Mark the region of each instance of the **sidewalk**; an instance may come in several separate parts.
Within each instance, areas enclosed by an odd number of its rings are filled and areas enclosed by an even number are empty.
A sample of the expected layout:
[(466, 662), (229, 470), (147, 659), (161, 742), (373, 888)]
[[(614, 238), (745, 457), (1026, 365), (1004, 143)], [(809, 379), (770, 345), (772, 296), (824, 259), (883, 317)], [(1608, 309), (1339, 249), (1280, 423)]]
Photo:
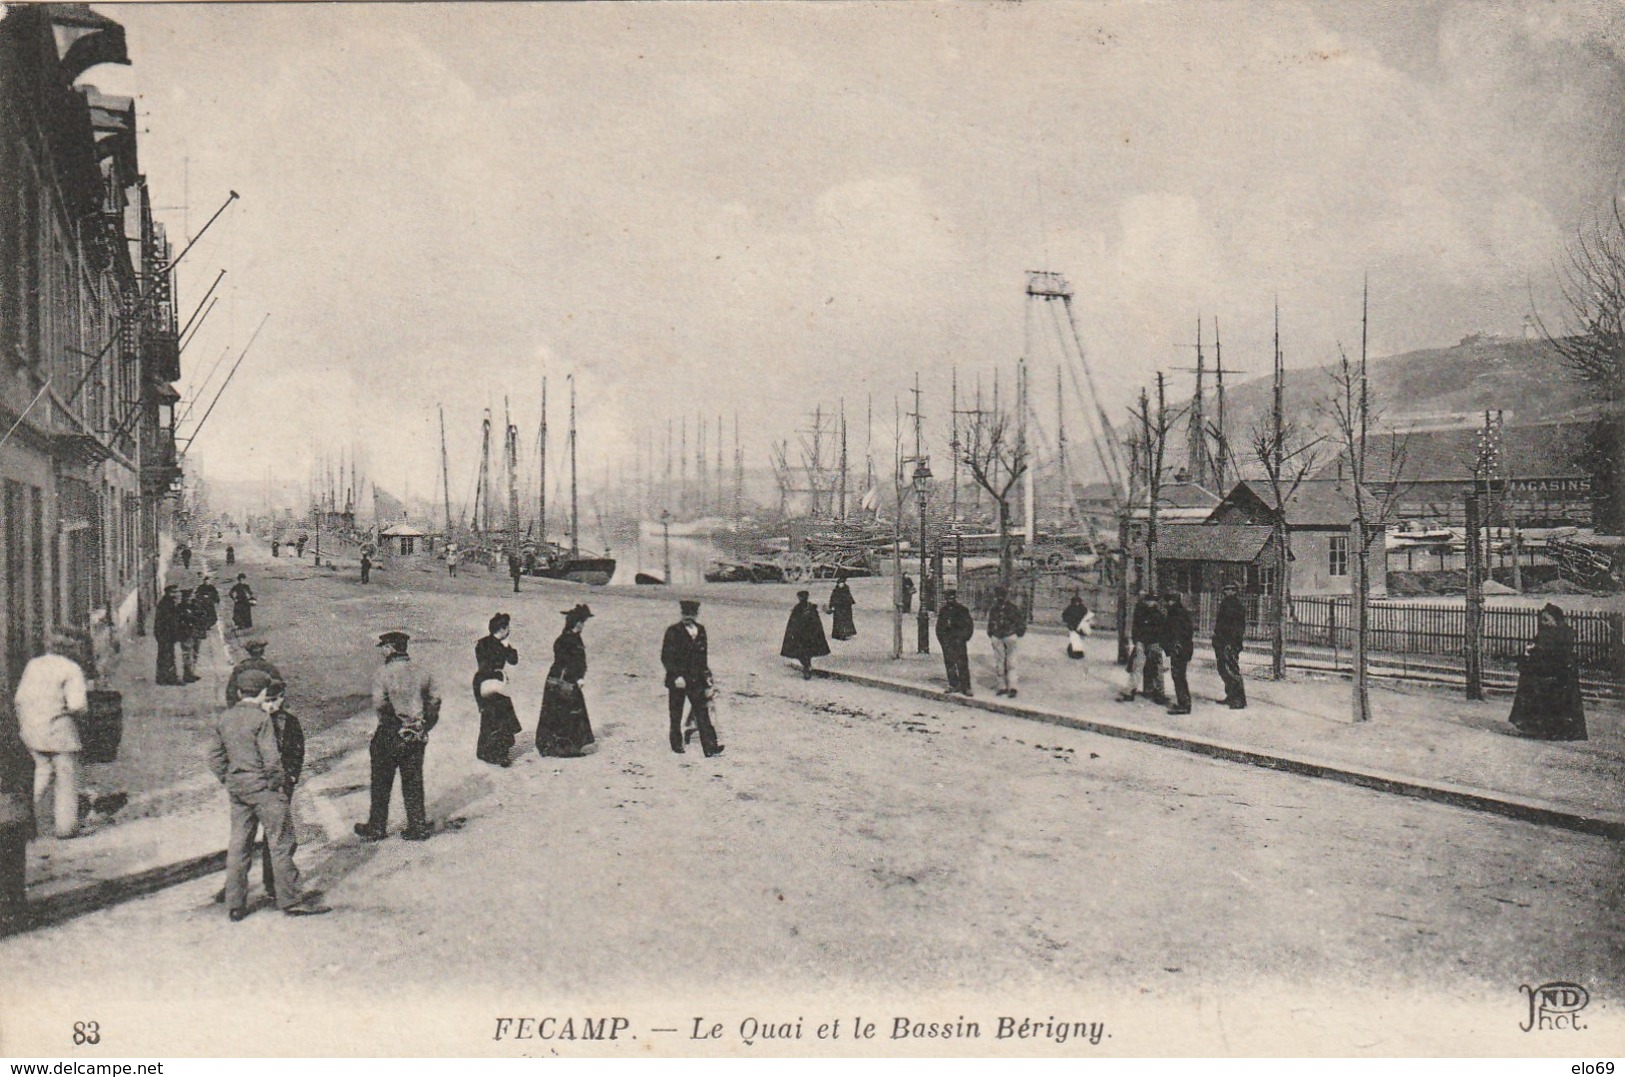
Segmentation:
[(1179, 717), (1142, 698), (1132, 703), (1116, 702), (1127, 675), (1115, 663), (1115, 639), (1095, 637), (1087, 661), (1066, 659), (1064, 637), (1030, 632), (1022, 644), (1016, 700), (995, 696), (993, 667), (984, 633), (970, 644), (975, 699), (946, 695), (941, 656), (907, 653), (900, 659), (838, 650), (818, 665), (829, 676), (1128, 738), (1271, 769), (1282, 769), (1583, 831), (1625, 838), (1621, 793), (1625, 786), (1625, 712), (1619, 705), (1587, 705), (1588, 742), (1543, 742), (1517, 738), (1506, 721), (1508, 701), (1469, 702), (1442, 689), (1372, 684), (1370, 722), (1351, 721), (1349, 680), (1290, 671), (1288, 682), (1267, 681), (1268, 657), (1243, 654), (1249, 708), (1234, 712), (1217, 701), (1224, 693), (1210, 658), (1199, 658), (1189, 667), (1195, 711)]

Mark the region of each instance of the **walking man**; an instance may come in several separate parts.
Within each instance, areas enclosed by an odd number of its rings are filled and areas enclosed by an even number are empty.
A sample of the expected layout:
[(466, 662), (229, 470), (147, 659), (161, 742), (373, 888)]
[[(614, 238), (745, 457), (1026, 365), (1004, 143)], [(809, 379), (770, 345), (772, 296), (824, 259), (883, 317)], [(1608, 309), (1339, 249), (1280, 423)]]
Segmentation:
[(188, 544), (182, 544), (177, 552), (184, 568), (189, 570), (192, 557), (192, 550)]
[(1239, 659), (1245, 636), (1247, 613), (1236, 583), (1226, 583), (1216, 612), (1213, 637), (1217, 670), (1225, 686), (1225, 703), (1232, 709), (1246, 709), (1246, 690), (1239, 664)]
[(360, 582), (367, 585), (370, 581), (370, 576), (373, 563), (369, 554), (363, 551), (360, 562)]
[(712, 691), (712, 676), (708, 662), (708, 644), (705, 627), (697, 621), (700, 605), (699, 600), (685, 599), (680, 601), (681, 621), (666, 628), (661, 656), (668, 693), (670, 728), (670, 745), (674, 753), (681, 754), (685, 751), (682, 724), (685, 700), (691, 716), (698, 729), (704, 755), (710, 757), (722, 754), (724, 746), (717, 743), (717, 736), (710, 719), (709, 707)]
[(517, 551), (508, 555), (508, 566), (513, 586), (514, 593), (520, 593), (520, 579), (523, 567), (522, 561)]
[(175, 660), (175, 647), (180, 637), (182, 612), (180, 608), (178, 585), (167, 584), (154, 612), (153, 633), (157, 648), (155, 683), (159, 685), (176, 685), (181, 683), (177, 674)]
[(276, 738), (273, 714), (282, 705), (283, 685), (261, 671), (248, 671), (240, 681), (244, 697), (221, 713), (208, 748), (208, 760), (212, 772), (228, 791), (231, 819), (225, 898), (231, 921), (237, 922), (248, 916), (247, 891), (255, 833), (262, 826), (274, 870), (274, 896), (279, 907), (287, 915), (319, 915), (332, 910), (306, 898), (300, 890), (289, 807), (292, 786)]
[(830, 649), (817, 607), (810, 602), (810, 591), (802, 590), (797, 593), (798, 603), (790, 612), (781, 647), (781, 656), (798, 660), (801, 666), (804, 679), (812, 679), (812, 658), (830, 655)]
[(253, 627), (252, 608), (256, 603), (255, 597), (246, 580), (246, 574), (238, 573), (236, 584), (228, 592), (233, 601), (233, 615), (234, 627), (238, 630), (246, 630)]
[(424, 803), (423, 767), (427, 736), (439, 719), (441, 696), (432, 674), (413, 665), (407, 651), (410, 635), (399, 630), (382, 633), (378, 645), (389, 651), (374, 681), (373, 700), (379, 723), (370, 743), (371, 773), (371, 807), (368, 821), (355, 825), (355, 833), (364, 840), (375, 841), (385, 838), (395, 775), (399, 771), (407, 824), (401, 837), (413, 841), (427, 840), (431, 833)]
[(1169, 714), (1189, 714), (1193, 708), (1187, 678), (1187, 667), (1193, 655), (1194, 626), (1189, 611), (1183, 606), (1181, 596), (1176, 592), (1167, 592), (1164, 597), (1164, 626), (1162, 647), (1170, 665), (1175, 694), (1175, 704), (1169, 710)]
[(996, 695), (1013, 698), (1017, 696), (1016, 669), (1018, 642), (1028, 627), (1023, 609), (1008, 598), (1008, 589), (1000, 584), (994, 591), (994, 601), (990, 609), (987, 629), (992, 647), (998, 684)]
[(949, 587), (945, 589), (945, 599), (938, 615), (936, 633), (943, 655), (949, 692), (973, 697), (967, 646), (974, 633), (974, 621), (971, 611), (957, 600), (957, 588)]

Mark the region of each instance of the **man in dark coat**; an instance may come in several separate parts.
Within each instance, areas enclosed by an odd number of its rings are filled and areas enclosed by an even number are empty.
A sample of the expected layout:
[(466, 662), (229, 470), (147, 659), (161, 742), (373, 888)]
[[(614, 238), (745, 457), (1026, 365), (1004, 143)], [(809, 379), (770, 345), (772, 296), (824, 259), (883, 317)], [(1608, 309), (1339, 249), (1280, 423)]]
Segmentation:
[(505, 667), (518, 664), (518, 651), (507, 643), (511, 629), (511, 617), (499, 612), (491, 617), (488, 623), (489, 634), (476, 642), (475, 653), (477, 669), (472, 682), (480, 720), (475, 757), (484, 762), (505, 767), (511, 765), (511, 750), (522, 727), (504, 684), (485, 687), (488, 681), (506, 682)]
[(802, 590), (797, 593), (798, 603), (790, 612), (781, 647), (781, 656), (800, 661), (804, 679), (812, 679), (812, 658), (826, 656), (831, 653), (818, 609), (810, 601), (810, 591)]
[(157, 648), (155, 683), (161, 685), (177, 685), (181, 683), (177, 674), (175, 659), (175, 648), (183, 628), (183, 618), (180, 606), (178, 585), (168, 584), (165, 588), (154, 612), (153, 633)]
[(1246, 690), (1239, 664), (1239, 658), (1245, 637), (1247, 612), (1236, 584), (1227, 582), (1223, 589), (1223, 596), (1218, 605), (1214, 621), (1213, 640), (1217, 670), (1225, 685), (1225, 703), (1232, 709), (1246, 709)]
[(1025, 610), (1011, 599), (1007, 586), (999, 585), (995, 589), (986, 628), (993, 654), (995, 671), (998, 681), (997, 695), (1013, 698), (1018, 695), (1017, 680), (1017, 658), (1020, 640), (1025, 634), (1028, 625)]
[(177, 552), (184, 568), (189, 570), (192, 557), (192, 552), (189, 545), (183, 543)]
[(1171, 592), (1164, 595), (1164, 620), (1162, 648), (1170, 664), (1176, 702), (1169, 710), (1169, 714), (1190, 714), (1192, 709), (1187, 677), (1187, 667), (1193, 655), (1194, 625), (1189, 612), (1183, 605), (1179, 593)]
[(252, 608), (256, 601), (253, 593), (246, 580), (246, 574), (238, 573), (236, 584), (228, 592), (233, 601), (233, 617), (234, 627), (239, 630), (245, 630), (253, 627)]
[(957, 588), (947, 587), (944, 593), (945, 598), (938, 615), (936, 634), (942, 650), (949, 692), (972, 696), (973, 692), (968, 659), (967, 644), (974, 634), (975, 624), (971, 611), (957, 600)]
[(709, 709), (712, 687), (712, 677), (708, 662), (708, 643), (705, 628), (697, 620), (700, 604), (698, 600), (685, 599), (680, 602), (681, 620), (667, 628), (663, 641), (661, 657), (668, 694), (671, 748), (676, 754), (685, 752), (682, 723), (685, 700), (698, 730), (705, 757), (720, 755), (725, 747), (717, 743), (717, 736), (710, 719)]
[(509, 554), (508, 559), (509, 574), (512, 580), (514, 594), (520, 592), (520, 580), (523, 570), (523, 563), (519, 554), (515, 552)]
[(916, 591), (915, 583), (906, 572), (901, 578), (901, 592), (902, 612), (906, 614), (912, 612), (913, 599)]
[(413, 665), (407, 652), (410, 636), (403, 631), (389, 631), (379, 637), (379, 646), (389, 651), (373, 683), (373, 704), (379, 721), (369, 746), (371, 764), (370, 813), (367, 822), (354, 825), (355, 833), (367, 842), (385, 838), (395, 775), (399, 772), (407, 822), (401, 837), (411, 841), (425, 841), (433, 833), (425, 811), (423, 770), (427, 736), (439, 720), (442, 698), (432, 674)]
[(367, 585), (370, 581), (370, 576), (373, 562), (369, 554), (363, 552), (360, 561), (360, 582)]

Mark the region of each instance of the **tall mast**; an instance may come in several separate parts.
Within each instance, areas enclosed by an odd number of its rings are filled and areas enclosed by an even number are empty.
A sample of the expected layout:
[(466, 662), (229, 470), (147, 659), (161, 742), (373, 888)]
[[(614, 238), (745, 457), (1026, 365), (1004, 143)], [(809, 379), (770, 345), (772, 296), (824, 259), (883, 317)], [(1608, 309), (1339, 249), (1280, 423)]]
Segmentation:
[(952, 367), (951, 388), (951, 437), (950, 441), (951, 457), (951, 522), (957, 526), (959, 519), (959, 464), (960, 448), (958, 427), (957, 364)]
[(698, 489), (698, 515), (703, 516), (708, 512), (708, 472), (706, 450), (706, 434), (707, 430), (706, 419), (702, 414), (696, 417), (696, 447), (695, 458)]
[[(449, 485), (449, 462), (446, 445), (443, 404), (439, 409), (442, 458), (442, 483), (444, 494), (445, 541), (452, 541), (451, 503)], [(376, 511), (377, 502), (376, 483), (374, 485), (375, 528), (377, 524)]]
[(547, 423), (547, 380), (544, 374), (542, 379), (541, 392), (541, 411), (538, 440), (539, 444), (538, 462), (539, 476), (538, 526), (537, 536), (540, 547), (545, 549), (547, 541), (547, 442), (548, 438)]
[(477, 528), (482, 537), (488, 535), (490, 528), (490, 443), (491, 421), (490, 411), (488, 407), (484, 412), (482, 423), (482, 443), (480, 472), (477, 487), (476, 516), (479, 521)]
[(1057, 392), (1056, 403), (1057, 425), (1057, 468), (1063, 495), (1060, 504), (1070, 506), (1073, 502), (1074, 495), (1070, 487), (1071, 483), (1067, 453), (1067, 439), (1064, 420), (1065, 412), (1062, 364), (1056, 363), (1056, 382)]
[(578, 489), (577, 480), (577, 446), (575, 385), (572, 373), (569, 377), (570, 385), (569, 441), (571, 477), (571, 555), (576, 557), (579, 553)]
[(1213, 465), (1216, 493), (1222, 498), (1226, 493), (1226, 470), (1228, 462), (1228, 449), (1226, 427), (1224, 373), (1218, 318), (1215, 316), (1215, 368), (1217, 413), (1214, 461)]
[(1020, 410), (1019, 445), (1021, 449), (1016, 459), (1025, 461), (1026, 465), (1024, 476), (1024, 526), (1026, 530), (1026, 549), (1031, 550), (1037, 539), (1036, 523), (1035, 472), (1035, 462), (1031, 457), (1031, 443), (1028, 437), (1028, 424), (1030, 416), (1030, 407), (1027, 364), (1024, 356), (1018, 367), (1018, 406)]
[(687, 503), (689, 499), (688, 480), (688, 450), (687, 419), (686, 415), (682, 417), (680, 432), (681, 436), (679, 462), (679, 480), (678, 491), (679, 513), (686, 514)]
[(1206, 437), (1204, 428), (1203, 401), (1205, 390), (1205, 360), (1201, 321), (1199, 315), (1196, 348), (1196, 387), (1192, 406), (1188, 438), (1188, 465), (1189, 481), (1205, 488), (1208, 484)]
[(713, 452), (715, 460), (715, 475), (713, 512), (719, 516), (723, 513), (724, 497), (724, 466), (722, 449), (724, 444), (722, 415), (716, 416), (716, 424), (714, 428), (714, 445)]
[(735, 472), (734, 507), (734, 516), (736, 528), (741, 524), (743, 516), (743, 456), (740, 443), (739, 420), (737, 410), (734, 416), (734, 468)]
[(843, 397), (840, 402), (839, 467), (838, 508), (839, 519), (844, 523), (848, 513), (848, 454), (847, 429)]
[(505, 452), (507, 468), (508, 490), (508, 505), (509, 555), (517, 552), (519, 545), (519, 511), (517, 478), (518, 468), (518, 428), (512, 423), (507, 396), (504, 400), (505, 424)]
[(663, 501), (663, 510), (669, 510), (673, 500), (672, 493), (673, 423), (669, 417), (666, 434)]

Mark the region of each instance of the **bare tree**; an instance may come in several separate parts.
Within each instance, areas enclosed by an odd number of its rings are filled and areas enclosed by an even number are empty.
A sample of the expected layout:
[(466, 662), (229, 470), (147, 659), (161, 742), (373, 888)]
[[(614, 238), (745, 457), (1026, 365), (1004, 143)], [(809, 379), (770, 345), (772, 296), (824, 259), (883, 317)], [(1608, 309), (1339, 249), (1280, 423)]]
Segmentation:
[[(1157, 590), (1156, 552), (1159, 530), (1159, 505), (1162, 495), (1166, 448), (1170, 434), (1189, 409), (1184, 409), (1171, 413), (1166, 404), (1164, 376), (1160, 371), (1157, 375), (1157, 403), (1155, 413), (1151, 410), (1147, 392), (1142, 390), (1138, 409), (1130, 412), (1139, 425), (1138, 460), (1147, 507), (1147, 526), (1143, 537), (1146, 552), (1145, 571), (1140, 582), (1142, 591)], [(1128, 559), (1125, 548), (1124, 557), (1126, 574)]]
[(1386, 541), (1386, 530), (1405, 491), (1404, 475), (1408, 447), (1406, 439), (1391, 433), (1386, 440), (1386, 456), (1378, 463), (1382, 480), (1375, 490), (1367, 485), (1372, 463), (1369, 429), (1372, 422), (1366, 366), (1366, 300), (1363, 296), (1361, 352), (1357, 366), (1339, 345), (1340, 364), (1332, 373), (1333, 392), (1324, 409), (1332, 421), (1351, 486), (1355, 516), (1352, 522), (1350, 547), (1352, 631), (1354, 639), (1352, 709), (1354, 722), (1370, 720), (1367, 668), (1369, 633), (1370, 550), (1376, 541)]
[(1596, 525), (1600, 531), (1617, 534), (1625, 529), (1625, 468), (1620, 459), (1625, 450), (1625, 207), (1616, 195), (1608, 215), (1579, 232), (1570, 247), (1567, 264), (1559, 272), (1559, 288), (1563, 310), (1563, 324), (1554, 335), (1536, 313), (1537, 326), (1564, 364), (1603, 408), (1603, 419), (1596, 426), (1589, 446), (1589, 466), (1605, 488)]
[(1018, 418), (1000, 409), (985, 411), (978, 409), (968, 416), (968, 424), (961, 426), (959, 444), (960, 459), (969, 471), (974, 482), (993, 499), (996, 511), (1000, 554), (999, 582), (1008, 587), (1014, 572), (1009, 537), (1010, 500), (1012, 492), (1030, 467), (1028, 447), (1020, 434)]

